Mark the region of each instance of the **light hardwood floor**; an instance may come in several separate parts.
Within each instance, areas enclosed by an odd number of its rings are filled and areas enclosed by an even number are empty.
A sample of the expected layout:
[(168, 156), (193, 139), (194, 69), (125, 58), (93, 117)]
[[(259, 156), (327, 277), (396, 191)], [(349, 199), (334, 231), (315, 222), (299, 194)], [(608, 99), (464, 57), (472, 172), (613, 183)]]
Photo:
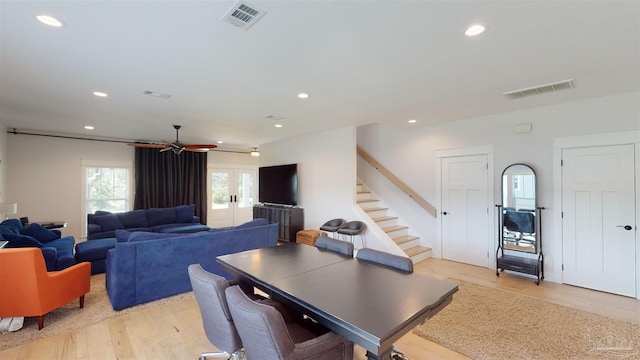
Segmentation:
[[(93, 325), (0, 352), (0, 359), (6, 360), (19, 359), (171, 359), (197, 359), (201, 352), (216, 350), (204, 335), (198, 306), (192, 297), (182, 301), (159, 306), (103, 321)], [(543, 299), (551, 302), (640, 324), (640, 301), (634, 299), (543, 281), (538, 287), (531, 278), (505, 272), (499, 277), (495, 277), (495, 270), (436, 259), (430, 259), (416, 265), (415, 272), (442, 279), (453, 278)], [(468, 359), (459, 354), (415, 335), (410, 332), (395, 344), (413, 360), (428, 359)], [(365, 360), (364, 350), (356, 345), (356, 359)]]

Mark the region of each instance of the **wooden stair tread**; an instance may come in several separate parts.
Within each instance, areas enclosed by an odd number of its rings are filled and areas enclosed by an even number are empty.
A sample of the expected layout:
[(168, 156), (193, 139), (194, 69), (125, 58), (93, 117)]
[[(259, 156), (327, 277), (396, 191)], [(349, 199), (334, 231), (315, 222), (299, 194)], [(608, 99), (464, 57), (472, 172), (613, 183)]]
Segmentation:
[(408, 229), (408, 226), (396, 225), (395, 225), (387, 227), (381, 229), (387, 233), (394, 231), (396, 231)]
[(410, 257), (417, 255), (421, 253), (426, 252), (431, 250), (431, 248), (427, 247), (419, 246), (415, 246), (417, 247), (410, 248), (405, 250), (405, 253)]
[(361, 209), (366, 212), (380, 211), (384, 211), (388, 210), (388, 208), (372, 207), (374, 208), (369, 208)]
[(380, 217), (374, 218), (371, 219), (375, 222), (379, 222), (391, 220), (395, 220), (399, 218), (398, 217), (392, 216), (384, 216)]
[(401, 244), (410, 241), (414, 240), (419, 239), (419, 237), (410, 235), (404, 235), (406, 236), (402, 236), (395, 238), (391, 239), (397, 244)]
[(363, 203), (372, 202), (376, 202), (380, 200), (374, 199), (360, 199), (362, 200), (357, 200), (357, 202), (358, 204)]

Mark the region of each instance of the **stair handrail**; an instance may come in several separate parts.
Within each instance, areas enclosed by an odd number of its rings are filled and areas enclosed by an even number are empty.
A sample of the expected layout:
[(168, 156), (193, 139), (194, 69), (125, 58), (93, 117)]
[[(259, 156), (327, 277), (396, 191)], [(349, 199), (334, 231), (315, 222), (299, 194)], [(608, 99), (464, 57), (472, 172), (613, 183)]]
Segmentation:
[(408, 186), (397, 177), (389, 170), (371, 156), (364, 150), (361, 147), (357, 146), (357, 154), (361, 156), (363, 159), (369, 163), (377, 170), (419, 205), (435, 218), (437, 215), (437, 209)]

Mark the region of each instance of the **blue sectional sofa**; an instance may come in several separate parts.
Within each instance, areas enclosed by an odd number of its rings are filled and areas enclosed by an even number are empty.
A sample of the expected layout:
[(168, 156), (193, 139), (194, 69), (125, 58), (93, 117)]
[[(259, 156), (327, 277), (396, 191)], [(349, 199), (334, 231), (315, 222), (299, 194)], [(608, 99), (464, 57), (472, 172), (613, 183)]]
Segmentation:
[(194, 215), (195, 204), (164, 208), (155, 208), (135, 210), (121, 213), (112, 213), (104, 211), (96, 211), (96, 214), (87, 214), (87, 240), (106, 238), (115, 238), (115, 231), (120, 230), (154, 232), (173, 232), (184, 233), (208, 230), (209, 228), (201, 224), (199, 217)]
[(56, 271), (64, 269), (75, 264), (74, 253), (75, 238), (71, 236), (61, 237), (61, 232), (58, 230), (49, 230), (35, 223), (24, 228), (19, 219), (9, 219), (0, 223), (0, 240), (4, 240), (8, 241), (7, 248), (30, 247), (38, 247), (42, 252), (45, 260), (47, 271)]
[(278, 235), (278, 224), (263, 225), (267, 220), (255, 221), (238, 227), (225, 229), (212, 229), (208, 231), (186, 234), (135, 232), (131, 233), (126, 241), (117, 241), (113, 249), (108, 251), (105, 265), (106, 271), (106, 289), (114, 311), (192, 290), (187, 270), (190, 264), (199, 263), (206, 270), (230, 279), (234, 278), (215, 261), (217, 256), (253, 249), (276, 246)]

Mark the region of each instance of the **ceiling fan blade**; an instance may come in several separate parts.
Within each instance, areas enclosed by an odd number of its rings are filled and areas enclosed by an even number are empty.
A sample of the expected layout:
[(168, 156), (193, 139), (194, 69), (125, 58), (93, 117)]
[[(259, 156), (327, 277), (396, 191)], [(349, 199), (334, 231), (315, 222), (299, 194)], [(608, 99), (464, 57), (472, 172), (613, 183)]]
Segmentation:
[(188, 144), (183, 146), (188, 150), (199, 149), (213, 149), (217, 148), (217, 145), (209, 144)]
[(135, 147), (146, 148), (155, 148), (162, 149), (166, 147), (166, 145), (159, 144), (143, 143), (128, 143), (127, 145)]
[(170, 150), (172, 150), (172, 148), (167, 146), (164, 146), (160, 151), (160, 152), (164, 152)]
[(195, 152), (207, 152), (211, 149), (205, 148), (185, 148), (186, 151)]

